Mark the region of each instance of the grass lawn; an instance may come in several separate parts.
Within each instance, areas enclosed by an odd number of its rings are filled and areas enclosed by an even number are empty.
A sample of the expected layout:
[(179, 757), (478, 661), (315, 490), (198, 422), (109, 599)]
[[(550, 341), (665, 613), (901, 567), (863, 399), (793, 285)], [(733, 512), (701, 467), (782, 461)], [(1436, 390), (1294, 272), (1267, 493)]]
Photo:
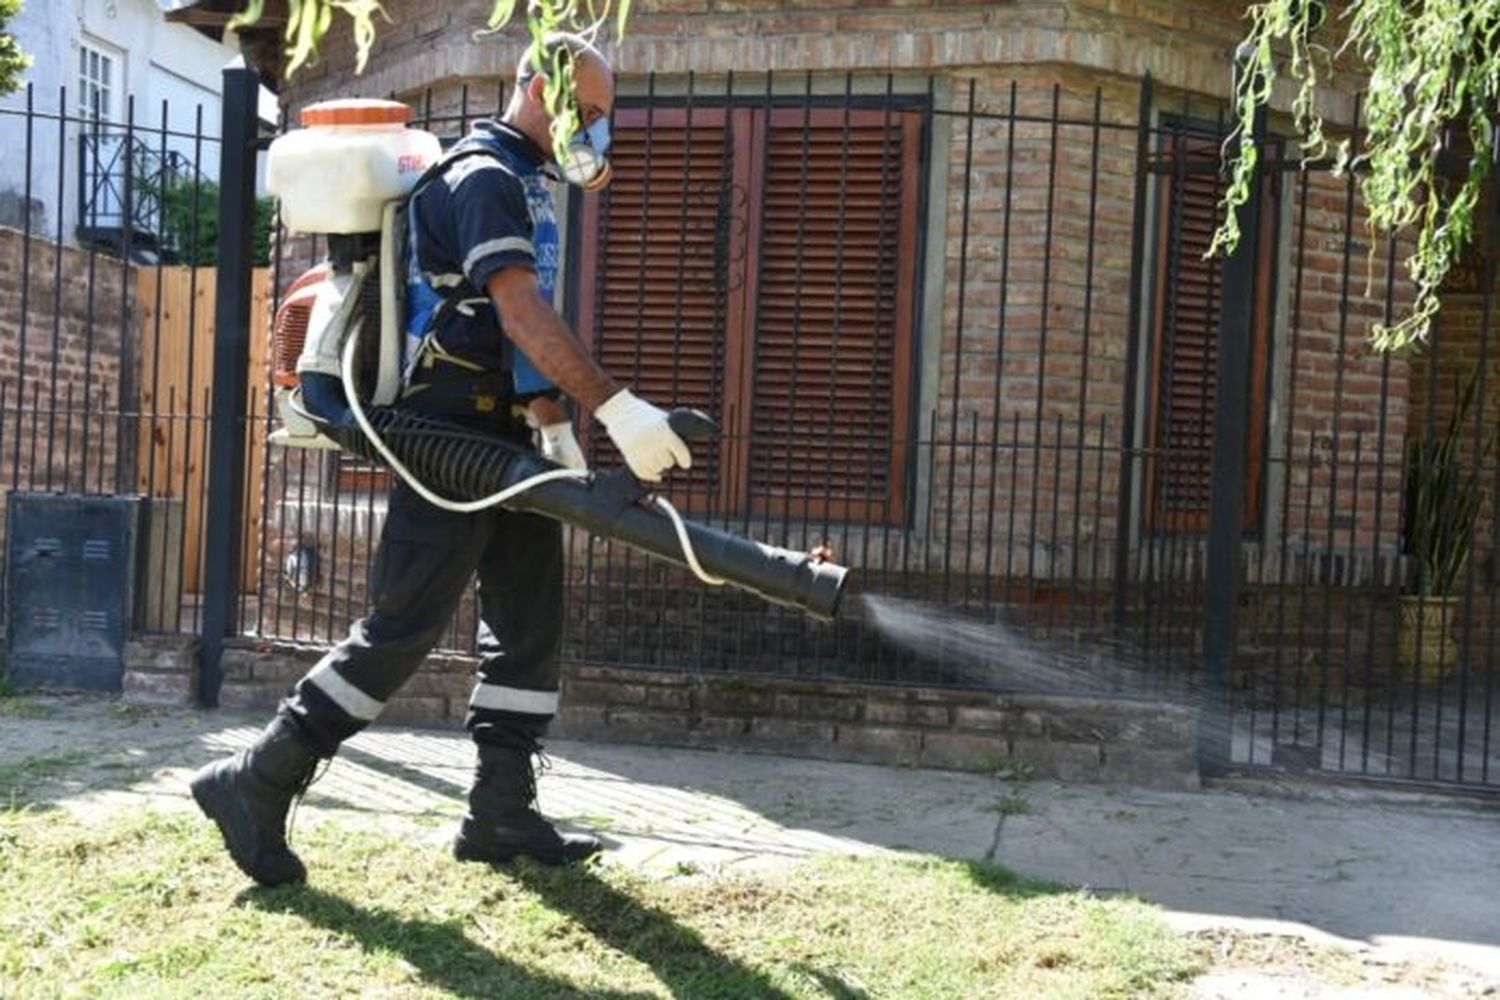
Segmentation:
[(195, 814), (142, 811), (85, 823), (65, 810), (22, 807), (0, 812), (0, 993), (7, 997), (333, 997), (682, 998), (1077, 997), (1171, 996), (1200, 969), (1200, 949), (1166, 929), (1149, 906), (1101, 899), (1021, 880), (993, 866), (925, 860), (831, 860), (735, 879), (695, 876), (652, 879), (613, 865), (556, 871), (524, 864), (504, 871), (458, 864), (430, 845), (303, 820), (295, 839), (313, 874), (310, 886), (269, 891), (252, 888), (222, 854), (216, 833)]

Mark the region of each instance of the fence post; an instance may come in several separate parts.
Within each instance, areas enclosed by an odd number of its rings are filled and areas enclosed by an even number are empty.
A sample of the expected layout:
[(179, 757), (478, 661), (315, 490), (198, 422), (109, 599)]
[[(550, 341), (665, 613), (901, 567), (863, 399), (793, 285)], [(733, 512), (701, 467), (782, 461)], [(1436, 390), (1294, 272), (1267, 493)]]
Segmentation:
[[(1237, 211), (1240, 237), (1236, 250), (1225, 260), (1217, 353), (1211, 487), (1206, 559), (1203, 681), (1200, 694), (1199, 747), (1200, 768), (1206, 776), (1221, 773), (1229, 766), (1232, 740), (1229, 692), (1237, 638), (1237, 613), (1241, 589), (1244, 498), (1248, 435), (1249, 378), (1258, 251), (1262, 169), (1253, 170), (1245, 202)], [(1252, 137), (1257, 151), (1264, 148), (1265, 114), (1263, 107), (1256, 116)]]
[(1131, 264), (1126, 375), (1121, 432), (1120, 466), (1116, 510), (1116, 542), (1112, 615), (1117, 636), (1123, 634), (1128, 603), (1129, 566), (1132, 546), (1131, 516), (1134, 505), (1136, 454), (1136, 414), (1142, 329), (1142, 315), (1145, 279), (1144, 268), (1150, 159), (1151, 115), (1154, 98), (1154, 81), (1149, 71), (1142, 79), (1139, 99), (1131, 251)]
[(216, 292), (204, 553), (203, 610), (201, 621), (200, 701), (207, 707), (217, 706), (222, 678), (221, 660), (225, 637), (237, 624), (242, 504), (244, 478), (246, 397), (248, 379), (254, 208), (260, 75), (238, 60), (223, 71)]

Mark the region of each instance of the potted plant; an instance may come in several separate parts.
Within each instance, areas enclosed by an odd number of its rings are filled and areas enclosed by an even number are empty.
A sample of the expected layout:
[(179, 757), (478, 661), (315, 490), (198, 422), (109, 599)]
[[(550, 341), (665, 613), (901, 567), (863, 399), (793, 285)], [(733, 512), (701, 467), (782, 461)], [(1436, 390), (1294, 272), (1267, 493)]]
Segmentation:
[(1455, 382), (1456, 404), (1441, 431), (1417, 436), (1408, 446), (1406, 471), (1403, 543), (1415, 579), (1402, 597), (1398, 649), (1400, 664), (1409, 677), (1416, 672), (1423, 681), (1441, 681), (1457, 662), (1459, 652), (1454, 633), (1454, 615), (1464, 583), (1482, 500), (1481, 469), (1493, 449), (1494, 435), (1486, 433), (1476, 455), (1464, 455), (1474, 433), (1470, 415), (1478, 384), (1477, 369), (1464, 386)]

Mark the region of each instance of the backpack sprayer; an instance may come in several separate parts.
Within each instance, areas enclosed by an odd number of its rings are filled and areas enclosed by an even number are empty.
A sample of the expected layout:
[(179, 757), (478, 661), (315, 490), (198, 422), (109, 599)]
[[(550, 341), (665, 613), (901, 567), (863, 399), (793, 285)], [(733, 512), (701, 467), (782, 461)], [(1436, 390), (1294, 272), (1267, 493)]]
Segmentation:
[[(848, 570), (810, 555), (756, 542), (686, 520), (623, 467), (607, 473), (559, 468), (531, 451), (455, 423), (400, 409), (405, 308), (405, 218), (409, 193), (443, 154), (437, 137), (411, 127), (408, 107), (388, 101), (331, 101), (304, 109), (300, 128), (272, 142), (268, 165), (268, 188), (281, 199), (281, 219), (290, 231), (325, 235), (329, 257), (292, 283), (274, 319), (275, 396), (280, 425), (270, 440), (285, 446), (341, 449), (387, 466), (424, 499), (443, 509), (469, 513), (497, 506), (541, 514), (684, 566), (709, 586), (731, 584), (825, 620), (834, 617)], [(670, 414), (671, 427), (689, 443), (711, 440), (719, 431), (708, 416), (679, 408)]]

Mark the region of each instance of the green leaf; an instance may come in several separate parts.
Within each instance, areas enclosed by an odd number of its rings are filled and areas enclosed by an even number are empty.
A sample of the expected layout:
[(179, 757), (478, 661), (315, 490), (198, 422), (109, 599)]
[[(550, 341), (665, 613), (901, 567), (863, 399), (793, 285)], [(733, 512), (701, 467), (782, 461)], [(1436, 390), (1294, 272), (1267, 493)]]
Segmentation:
[(32, 58), (22, 50), (16, 38), (4, 30), (6, 21), (20, 12), (22, 5), (20, 0), (0, 0), (0, 95), (8, 94), (20, 88), (23, 74), (32, 64)]
[(1416, 570), (1415, 592), (1422, 596), (1449, 596), (1458, 590), (1471, 553), (1475, 529), (1482, 505), (1483, 486), (1479, 472), (1496, 447), (1495, 431), (1482, 432), (1475, 448), (1476, 427), (1472, 415), (1480, 374), (1476, 369), (1464, 384), (1455, 377), (1454, 407), (1439, 433), (1419, 432), (1407, 448), (1404, 551), (1415, 560)]
[(252, 26), (258, 23), (263, 16), (265, 4), (265, 0), (250, 0), (244, 10), (230, 19), (226, 26), (229, 31), (238, 31), (243, 28)]
[(496, 32), (504, 28), (511, 20), (516, 8), (516, 0), (496, 0), (488, 18), (487, 27), (488, 32)]
[[(1258, 111), (1270, 102), (1272, 84), (1282, 77), (1295, 87), (1290, 109), (1305, 158), (1326, 156), (1330, 141), (1316, 99), (1322, 73), (1318, 53), (1334, 51), (1357, 59), (1369, 80), (1357, 155), (1346, 138), (1336, 143), (1335, 170), (1359, 168), (1359, 193), (1367, 209), (1371, 242), (1403, 236), (1415, 247), (1404, 263), (1416, 294), (1398, 321), (1372, 329), (1375, 346), (1386, 351), (1424, 340), (1441, 306), (1440, 292), (1446, 278), (1473, 242), (1480, 194), (1491, 170), (1488, 112), (1500, 104), (1500, 0), (1350, 0), (1334, 23), (1343, 29), (1343, 38), (1327, 48), (1313, 41), (1314, 34), (1329, 29), (1319, 5), (1309, 0), (1267, 0), (1249, 5), (1245, 69), (1232, 101), (1235, 134), (1247, 134)], [(1248, 196), (1252, 171), (1243, 145), (1228, 144), (1225, 152), (1230, 178), (1223, 201), (1224, 219), (1213, 240), (1213, 252), (1232, 251), (1239, 239), (1233, 212)], [(1474, 152), (1459, 177), (1442, 176), (1436, 158), (1453, 135), (1468, 138)]]

